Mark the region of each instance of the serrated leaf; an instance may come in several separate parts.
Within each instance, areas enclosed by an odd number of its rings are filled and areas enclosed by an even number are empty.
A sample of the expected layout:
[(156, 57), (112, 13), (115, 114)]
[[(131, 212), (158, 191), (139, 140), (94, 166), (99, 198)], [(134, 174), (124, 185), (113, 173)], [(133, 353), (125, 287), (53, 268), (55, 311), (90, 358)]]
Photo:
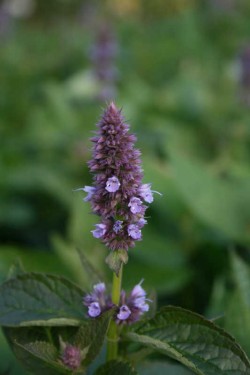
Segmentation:
[(130, 340), (140, 343), (145, 346), (150, 347), (173, 358), (192, 370), (195, 373), (199, 375), (225, 375), (230, 372), (231, 375), (250, 374), (250, 363), (244, 352), (231, 336), (208, 320), (197, 314), (177, 307), (164, 307), (153, 319), (151, 319), (138, 325), (133, 332), (128, 333), (127, 336)]
[(138, 374), (136, 370), (132, 368), (132, 367), (128, 362), (124, 362), (115, 360), (112, 360), (100, 367), (95, 373), (95, 375), (136, 375)]
[(72, 372), (64, 366), (59, 360), (59, 354), (57, 350), (53, 345), (46, 342), (40, 342), (38, 341), (25, 344), (21, 343), (17, 341), (13, 340), (12, 343), (12, 347), (15, 354), (18, 359), (22, 364), (26, 370), (33, 374), (40, 375), (44, 375), (45, 372), (46, 375), (69, 374)]
[(46, 374), (67, 374), (72, 372), (60, 361), (61, 351), (52, 344), (46, 340), (53, 338), (53, 342), (58, 343), (63, 342), (65, 346), (67, 344), (75, 346), (81, 349), (82, 357), (81, 369), (77, 370), (82, 373), (83, 369), (93, 361), (100, 351), (103, 345), (111, 316), (113, 315), (113, 310), (109, 310), (99, 318), (94, 319), (90, 319), (77, 329), (73, 327), (53, 327), (53, 332), (47, 336), (48, 327), (29, 327), (25, 328), (21, 327), (9, 328), (4, 329), (6, 335), (14, 352), (18, 358), (28, 370), (35, 374), (43, 374), (46, 370)]
[(79, 325), (84, 318), (84, 314), (82, 306), (82, 297), (84, 293), (80, 288), (65, 278), (57, 276), (34, 273), (25, 273), (7, 281), (0, 286), (0, 324), (3, 326), (16, 326), (39, 325)]
[[(25, 369), (31, 373), (37, 375), (47, 375), (68, 374), (70, 373), (69, 369), (64, 366), (62, 362), (60, 362), (59, 352), (53, 344), (43, 341), (46, 339), (45, 328), (36, 329), (38, 328), (28, 327), (30, 328), (5, 328), (4, 331), (7, 338), (14, 353)], [(36, 340), (36, 336), (42, 338)]]

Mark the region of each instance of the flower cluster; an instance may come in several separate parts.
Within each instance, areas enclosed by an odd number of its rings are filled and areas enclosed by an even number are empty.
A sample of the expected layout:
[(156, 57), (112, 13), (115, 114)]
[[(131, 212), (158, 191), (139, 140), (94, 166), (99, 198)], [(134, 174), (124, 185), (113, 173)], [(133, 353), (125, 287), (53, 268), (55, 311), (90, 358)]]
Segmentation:
[(98, 317), (102, 313), (107, 310), (111, 308), (113, 305), (111, 301), (111, 297), (106, 295), (106, 287), (104, 283), (99, 283), (95, 285), (94, 285), (92, 293), (85, 296), (83, 300), (84, 304), (88, 307), (88, 313), (90, 317)]
[[(146, 297), (146, 292), (141, 286), (141, 282), (136, 285), (128, 296), (126, 295), (125, 291), (121, 291), (119, 306), (115, 306), (117, 307), (115, 318), (117, 324), (127, 323), (129, 324), (137, 321), (143, 314), (149, 310), (149, 304), (146, 302), (149, 301)], [(94, 318), (100, 316), (103, 312), (108, 310), (114, 306), (111, 301), (111, 297), (106, 294), (106, 288), (104, 283), (100, 283), (95, 285), (91, 294), (86, 295), (83, 299), (84, 305), (88, 307), (88, 313), (89, 317)]]
[(94, 144), (93, 149), (93, 159), (88, 162), (90, 170), (94, 175), (94, 181), (93, 186), (87, 186), (77, 190), (84, 190), (87, 194), (85, 201), (90, 201), (93, 212), (101, 217), (101, 222), (97, 224), (92, 232), (94, 237), (100, 239), (112, 250), (124, 249), (127, 250), (135, 245), (135, 241), (140, 240), (142, 236), (141, 229), (147, 222), (144, 216), (147, 208), (146, 204), (153, 202), (153, 192), (150, 184), (142, 184), (142, 179), (143, 175), (141, 166), (140, 151), (134, 148), (136, 137), (129, 133), (129, 126), (125, 122), (120, 110), (117, 109), (113, 102), (111, 103), (104, 113), (98, 125), (97, 135), (91, 139)]

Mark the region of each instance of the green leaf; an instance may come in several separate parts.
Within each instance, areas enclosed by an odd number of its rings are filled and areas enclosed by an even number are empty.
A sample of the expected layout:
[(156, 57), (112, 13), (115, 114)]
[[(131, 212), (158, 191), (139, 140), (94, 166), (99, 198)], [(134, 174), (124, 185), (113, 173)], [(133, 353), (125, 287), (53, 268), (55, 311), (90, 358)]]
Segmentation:
[(250, 343), (249, 339), (250, 335), (250, 308), (246, 304), (244, 300), (240, 291), (237, 288), (230, 296), (226, 305), (225, 314), (224, 324), (224, 328), (230, 332), (238, 341), (247, 354), (250, 355)]
[(244, 301), (244, 302), (248, 307), (250, 310), (250, 269), (249, 267), (236, 253), (232, 252), (231, 255), (231, 260), (233, 272), (233, 276), (235, 281)]
[(116, 273), (117, 277), (118, 277), (120, 270), (120, 269), (122, 265), (127, 263), (128, 261), (128, 254), (126, 250), (120, 249), (121, 250), (111, 251), (109, 254), (106, 259), (106, 262), (111, 270)]
[(232, 253), (231, 258), (232, 269), (233, 273), (233, 277), (235, 284), (235, 289), (228, 297), (228, 301), (226, 305), (225, 320), (225, 327), (229, 332), (233, 334), (240, 343), (249, 356), (250, 354), (250, 343), (249, 339), (250, 335), (250, 268), (236, 253)]
[(24, 268), (20, 259), (17, 259), (11, 266), (8, 273), (8, 279), (14, 278), (21, 274), (25, 273), (25, 272)]
[(0, 324), (3, 326), (50, 325), (78, 325), (84, 318), (84, 313), (82, 303), (82, 297), (84, 293), (80, 288), (65, 278), (51, 275), (47, 275), (35, 273), (25, 273), (18, 276), (3, 283), (0, 287)]
[(17, 342), (13, 343), (13, 349), (15, 354), (19, 360), (23, 364), (25, 369), (34, 374), (40, 375), (44, 375), (45, 372), (48, 375), (65, 374), (69, 374), (72, 372), (63, 365), (63, 364), (59, 362), (59, 358), (58, 352), (54, 346), (50, 344), (45, 342), (41, 342), (37, 341), (29, 344), (23, 345)]
[(5, 328), (4, 332), (16, 357), (27, 371), (33, 374), (42, 375), (46, 372), (46, 375), (69, 374), (69, 371), (60, 360), (60, 354), (56, 347), (51, 343), (46, 342), (45, 328), (37, 327), (18, 328)]
[(136, 370), (131, 367), (131, 366), (128, 362), (124, 362), (115, 360), (112, 360), (100, 367), (95, 373), (95, 375), (137, 375), (137, 374)]
[(83, 369), (91, 363), (96, 357), (100, 351), (103, 345), (111, 316), (113, 315), (113, 310), (109, 310), (99, 318), (95, 319), (90, 319), (82, 324), (79, 328), (73, 327), (6, 327), (4, 331), (16, 356), (26, 369), (35, 374), (42, 374), (46, 369), (46, 373), (53, 374), (61, 373), (66, 374), (70, 372), (68, 368), (61, 362), (60, 358), (63, 346), (69, 344), (77, 347), (81, 350), (82, 356), (82, 360), (81, 367), (78, 371), (82, 373)]
[(179, 364), (175, 363), (169, 363), (166, 361), (154, 361), (148, 362), (150, 361), (146, 361), (144, 362), (138, 366), (138, 371), (140, 375), (150, 375), (154, 374), (167, 375), (190, 375), (194, 372), (192, 372), (186, 368)]
[(110, 320), (114, 313), (113, 308), (105, 313), (101, 317), (94, 319), (89, 319), (89, 321), (83, 324), (79, 329), (74, 339), (74, 344), (81, 348), (90, 347), (83, 362), (85, 366), (89, 365), (96, 357), (100, 351), (104, 342), (108, 328)]
[(153, 319), (143, 322), (136, 327), (133, 332), (128, 333), (127, 336), (130, 340), (140, 343), (145, 346), (150, 347), (180, 362), (197, 374), (202, 375), (216, 375), (229, 373), (233, 375), (250, 374), (250, 362), (240, 347), (231, 336), (208, 320), (197, 314), (177, 307), (169, 307), (162, 308)]
[(1, 329), (0, 331), (0, 342), (1, 354), (1, 358), (4, 358), (4, 360), (0, 361), (0, 375), (4, 375), (9, 373), (8, 369), (11, 369), (13, 375), (14, 374), (23, 375), (27, 375), (27, 373), (23, 371), (19, 363), (16, 359), (13, 353), (10, 348), (10, 346), (7, 342), (5, 335), (4, 337), (4, 333)]
[(169, 146), (169, 150), (171, 159), (171, 166), (175, 179), (176, 185), (190, 209), (200, 220), (212, 227), (220, 231), (231, 239), (235, 239), (241, 242), (249, 242), (250, 238), (249, 233), (250, 211), (250, 197), (249, 193), (250, 187), (250, 181), (249, 177), (244, 178), (236, 177), (226, 177), (221, 176), (209, 169), (208, 165), (199, 162), (195, 159), (188, 159), (186, 155), (182, 156), (173, 147)]

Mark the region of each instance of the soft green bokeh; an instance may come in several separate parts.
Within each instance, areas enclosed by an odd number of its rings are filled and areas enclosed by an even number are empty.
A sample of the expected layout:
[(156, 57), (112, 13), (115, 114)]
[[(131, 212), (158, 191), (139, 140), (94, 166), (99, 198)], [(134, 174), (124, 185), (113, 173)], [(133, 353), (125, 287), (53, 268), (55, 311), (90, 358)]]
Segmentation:
[[(128, 288), (143, 279), (145, 287), (159, 294), (158, 304), (175, 304), (215, 317), (226, 312), (225, 326), (249, 352), (247, 333), (249, 326), (247, 302), (241, 288), (229, 271), (232, 248), (238, 253), (239, 259), (235, 275), (250, 265), (250, 115), (249, 108), (250, 84), (242, 81), (242, 52), (250, 43), (250, 7), (248, 1), (207, 0), (203, 2), (197, 0), (145, 1), (140, 0), (74, 1), (7, 1), (6, 4), (19, 4), (19, 16), (13, 8), (0, 5), (0, 207), (0, 279), (5, 278), (12, 263), (20, 259), (27, 270), (62, 274), (81, 284), (84, 289), (90, 288), (92, 280), (82, 270), (76, 250), (81, 249), (89, 260), (107, 280), (111, 280), (110, 273), (105, 264), (106, 250), (89, 232), (99, 219), (91, 214), (89, 204), (82, 201), (84, 194), (72, 190), (92, 183), (86, 163), (91, 158), (91, 137), (106, 100), (97, 100), (103, 85), (95, 74), (91, 56), (101, 25), (110, 25), (117, 44), (117, 55), (111, 62), (118, 72), (114, 97), (138, 138), (137, 146), (141, 149), (146, 182), (151, 182), (153, 189), (160, 192), (147, 212), (148, 224), (143, 230), (143, 241), (129, 252), (129, 263), (124, 272), (124, 287)], [(246, 330), (240, 328), (241, 315), (245, 318)], [(0, 371), (5, 371), (10, 360), (1, 364)], [(4, 353), (8, 346), (1, 345)], [(220, 298), (228, 302), (225, 307)], [(26, 9), (28, 3), (35, 6)], [(249, 272), (245, 278), (249, 284)]]

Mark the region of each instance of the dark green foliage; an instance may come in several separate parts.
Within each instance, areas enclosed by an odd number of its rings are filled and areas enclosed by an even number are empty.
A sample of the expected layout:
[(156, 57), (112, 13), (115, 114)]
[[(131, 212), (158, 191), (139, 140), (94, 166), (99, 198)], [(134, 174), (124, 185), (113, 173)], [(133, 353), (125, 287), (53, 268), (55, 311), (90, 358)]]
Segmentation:
[[(73, 345), (80, 349), (82, 354), (82, 359), (81, 366), (77, 373), (82, 373), (84, 369), (95, 359), (103, 345), (110, 319), (114, 311), (110, 310), (97, 320), (90, 320), (83, 322), (77, 327), (68, 327), (70, 326), (57, 327), (62, 324), (60, 319), (54, 319), (52, 327), (49, 321), (50, 326), (45, 326), (44, 322), (36, 322), (34, 327), (34, 321), (26, 322), (26, 327), (4, 328), (4, 332), (16, 356), (26, 369), (32, 373), (37, 374), (42, 374), (44, 370), (49, 374), (68, 374), (72, 372), (62, 363), (62, 353), (61, 340), (66, 344)], [(66, 325), (68, 324), (66, 317), (64, 320)]]
[(129, 363), (125, 362), (112, 360), (101, 367), (96, 371), (95, 375), (137, 375), (137, 372), (133, 369)]
[(30, 274), (24, 273), (15, 278), (11, 278), (1, 285), (0, 290), (0, 325), (5, 326), (45, 325), (46, 326), (53, 325), (79, 325), (84, 318), (82, 303), (83, 291), (78, 287), (66, 279), (61, 277), (34, 273)]
[(165, 307), (158, 312), (154, 318), (141, 324), (130, 333), (126, 334), (129, 339), (151, 348), (175, 359), (189, 368), (195, 373), (199, 375), (226, 374), (230, 373), (236, 375), (250, 374), (250, 362), (240, 347), (232, 337), (209, 321), (200, 316), (189, 311), (174, 307)]

